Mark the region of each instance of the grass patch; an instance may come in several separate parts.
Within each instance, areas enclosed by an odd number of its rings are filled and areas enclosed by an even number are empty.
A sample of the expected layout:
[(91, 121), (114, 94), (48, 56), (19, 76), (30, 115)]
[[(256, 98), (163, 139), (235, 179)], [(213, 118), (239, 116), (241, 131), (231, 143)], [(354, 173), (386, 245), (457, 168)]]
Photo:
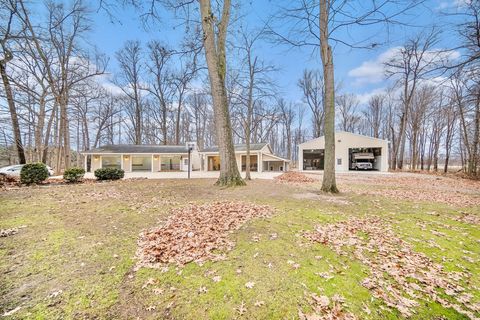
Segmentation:
[[(461, 210), (480, 215), (480, 208), (455, 208), (444, 204), (394, 200), (377, 196), (358, 195), (354, 191), (335, 196), (319, 195), (320, 185), (294, 186), (267, 181), (253, 181), (245, 188), (224, 189), (212, 187), (213, 180), (148, 180), (86, 185), (57, 186), (21, 189), (0, 194), (0, 228), (11, 228), (26, 225), (16, 235), (0, 239), (0, 270), (2, 277), (0, 288), (0, 314), (21, 306), (11, 319), (91, 318), (152, 319), (164, 318), (185, 319), (234, 319), (241, 316), (247, 319), (275, 319), (296, 318), (299, 310), (310, 311), (305, 295), (312, 292), (330, 297), (338, 293), (345, 298), (345, 309), (363, 319), (397, 319), (402, 317), (372, 295), (361, 283), (368, 274), (368, 269), (349, 255), (338, 255), (327, 246), (310, 243), (301, 236), (304, 231), (312, 230), (318, 225), (339, 222), (352, 218), (379, 216), (390, 222), (396, 234), (449, 271), (468, 271), (472, 276), (462, 285), (473, 297), (471, 302), (480, 303), (480, 227), (453, 220)], [(223, 199), (255, 202), (274, 206), (278, 213), (269, 219), (252, 220), (230, 236), (237, 244), (224, 261), (188, 264), (183, 268), (170, 266), (166, 269), (143, 269), (133, 272), (138, 236), (142, 230), (156, 226), (167, 216), (169, 209), (190, 202), (201, 203)], [(462, 315), (435, 302), (419, 300), (420, 305), (411, 319), (430, 319), (434, 318), (465, 319)], [(293, 195), (306, 193), (320, 196), (300, 199)], [(245, 286), (250, 282), (255, 283), (251, 289)]]

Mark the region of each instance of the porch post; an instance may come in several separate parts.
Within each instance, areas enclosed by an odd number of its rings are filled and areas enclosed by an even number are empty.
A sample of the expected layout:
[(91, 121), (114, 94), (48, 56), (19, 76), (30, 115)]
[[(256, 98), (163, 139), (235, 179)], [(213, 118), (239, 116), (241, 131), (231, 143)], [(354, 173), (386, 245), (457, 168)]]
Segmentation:
[(88, 155), (86, 153), (84, 156), (84, 169), (86, 173), (87, 171), (87, 159)]
[(261, 152), (260, 151), (257, 155), (257, 170), (258, 172), (262, 172), (263, 170), (263, 153)]
[(124, 170), (124, 163), (123, 165), (124, 159), (124, 154), (121, 154), (121, 169)]

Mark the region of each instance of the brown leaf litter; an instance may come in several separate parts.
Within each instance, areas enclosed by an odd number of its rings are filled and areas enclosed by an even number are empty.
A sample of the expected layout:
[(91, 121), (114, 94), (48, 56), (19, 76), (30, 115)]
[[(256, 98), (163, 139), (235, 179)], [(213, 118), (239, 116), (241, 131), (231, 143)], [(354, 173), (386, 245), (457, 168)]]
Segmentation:
[[(390, 226), (384, 221), (378, 218), (368, 218), (366, 219), (353, 219), (339, 223), (317, 226), (315, 231), (304, 233), (308, 239), (327, 245), (333, 249), (337, 254), (347, 256), (351, 254), (370, 268), (370, 275), (362, 281), (362, 285), (371, 291), (373, 296), (384, 301), (387, 306), (397, 309), (403, 316), (408, 317), (415, 313), (415, 307), (419, 305), (417, 299), (428, 298), (439, 303), (446, 308), (451, 308), (471, 319), (477, 319), (480, 311), (480, 304), (470, 302), (469, 295), (465, 293), (465, 289), (458, 284), (462, 281), (467, 281), (470, 275), (466, 272), (446, 272), (441, 265), (436, 263), (422, 253), (415, 252), (410, 244), (397, 237)], [(448, 300), (441, 297), (442, 292), (450, 296)]]
[(223, 258), (223, 253), (234, 248), (234, 242), (229, 239), (229, 234), (238, 229), (251, 219), (271, 216), (275, 210), (271, 207), (266, 205), (258, 205), (250, 203), (240, 202), (221, 201), (201, 205), (193, 204), (171, 210), (170, 216), (162, 226), (141, 232), (138, 244), (137, 256), (139, 260), (138, 266), (157, 267), (170, 263), (181, 265), (191, 262), (202, 262), (208, 260), (218, 260)]
[(275, 178), (276, 181), (283, 183), (288, 183), (299, 184), (310, 183), (315, 182), (315, 179), (309, 177), (301, 173), (293, 171), (288, 171), (276, 177)]
[[(375, 195), (391, 198), (398, 200), (434, 202), (441, 203), (453, 206), (468, 207), (480, 205), (480, 182), (446, 178), (436, 178), (426, 175), (403, 175), (398, 173), (393, 175), (380, 176), (376, 175), (343, 175), (338, 177), (339, 189), (343, 192), (351, 192), (363, 195)], [(374, 186), (370, 189), (368, 186)]]
[(343, 311), (344, 298), (337, 294), (330, 298), (324, 295), (319, 296), (313, 293), (308, 296), (308, 301), (313, 310), (313, 312), (305, 314), (299, 309), (298, 316), (300, 320), (356, 320), (357, 318), (354, 314), (347, 312)]
[(1, 229), (0, 232), (0, 237), (6, 237), (14, 235), (19, 232), (17, 228), (10, 228), (8, 229)]
[(480, 225), (480, 216), (470, 213), (461, 212), (461, 215), (457, 217), (454, 218), (454, 220), (470, 224), (475, 224)]
[(12, 236), (18, 233), (19, 231), (19, 229), (26, 228), (25, 224), (24, 226), (23, 224), (22, 226), (5, 229), (0, 229), (0, 237), (7, 237)]

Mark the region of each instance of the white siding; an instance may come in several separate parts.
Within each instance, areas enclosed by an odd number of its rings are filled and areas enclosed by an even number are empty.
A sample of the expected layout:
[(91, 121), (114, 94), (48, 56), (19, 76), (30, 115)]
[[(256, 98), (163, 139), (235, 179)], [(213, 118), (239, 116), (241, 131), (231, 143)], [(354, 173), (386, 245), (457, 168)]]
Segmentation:
[[(381, 157), (380, 161), (377, 161), (376, 168), (380, 171), (388, 171), (388, 141), (341, 131), (335, 133), (335, 167), (337, 172), (349, 171), (349, 148), (381, 148)], [(325, 145), (324, 136), (308, 141), (299, 145), (298, 166), (299, 170), (303, 170), (303, 150), (307, 149), (324, 149)], [(337, 159), (341, 159), (342, 164), (337, 166)]]

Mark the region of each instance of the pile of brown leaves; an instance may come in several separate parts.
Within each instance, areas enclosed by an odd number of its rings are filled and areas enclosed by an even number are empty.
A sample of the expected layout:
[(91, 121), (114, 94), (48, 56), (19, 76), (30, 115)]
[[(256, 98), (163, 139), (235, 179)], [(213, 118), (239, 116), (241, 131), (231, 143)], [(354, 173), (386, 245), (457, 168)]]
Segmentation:
[[(407, 317), (415, 313), (414, 308), (420, 304), (415, 300), (422, 297), (427, 297), (439, 303), (446, 308), (452, 308), (471, 319), (476, 319), (480, 310), (480, 304), (471, 302), (472, 295), (468, 294), (459, 284), (462, 281), (467, 280), (470, 275), (466, 272), (446, 272), (441, 265), (435, 263), (429, 258), (421, 253), (414, 252), (411, 245), (398, 238), (388, 224), (378, 218), (354, 219), (340, 223), (317, 226), (315, 231), (306, 233), (305, 236), (309, 239), (329, 246), (339, 254), (347, 256), (352, 252), (355, 258), (359, 260), (370, 268), (371, 274), (361, 284), (370, 290), (375, 297), (383, 300), (387, 306), (395, 308), (403, 315)], [(452, 298), (448, 300), (440, 297), (441, 292)]]
[(13, 187), (17, 187), (20, 185), (19, 178), (9, 175), (4, 174), (0, 174), (0, 188), (4, 189), (8, 189)]
[(292, 171), (289, 171), (284, 173), (279, 176), (275, 177), (276, 180), (280, 182), (289, 183), (311, 183), (315, 181), (314, 179), (307, 176), (301, 173)]
[(173, 209), (167, 221), (160, 227), (145, 231), (140, 234), (139, 247), (137, 254), (139, 261), (139, 266), (158, 267), (163, 264), (174, 263), (181, 265), (194, 261), (198, 262), (221, 259), (223, 255), (213, 252), (217, 250), (224, 251), (232, 249), (234, 244), (228, 237), (229, 233), (239, 228), (245, 223), (253, 218), (270, 216), (274, 211), (270, 206), (239, 202), (233, 202), (221, 201), (201, 205), (191, 204), (181, 208)]
[(356, 320), (357, 318), (354, 314), (343, 311), (344, 298), (337, 294), (330, 298), (324, 295), (319, 296), (314, 293), (310, 295), (308, 301), (312, 308), (313, 308), (313, 312), (308, 314), (304, 314), (300, 309), (298, 314), (300, 320)]

